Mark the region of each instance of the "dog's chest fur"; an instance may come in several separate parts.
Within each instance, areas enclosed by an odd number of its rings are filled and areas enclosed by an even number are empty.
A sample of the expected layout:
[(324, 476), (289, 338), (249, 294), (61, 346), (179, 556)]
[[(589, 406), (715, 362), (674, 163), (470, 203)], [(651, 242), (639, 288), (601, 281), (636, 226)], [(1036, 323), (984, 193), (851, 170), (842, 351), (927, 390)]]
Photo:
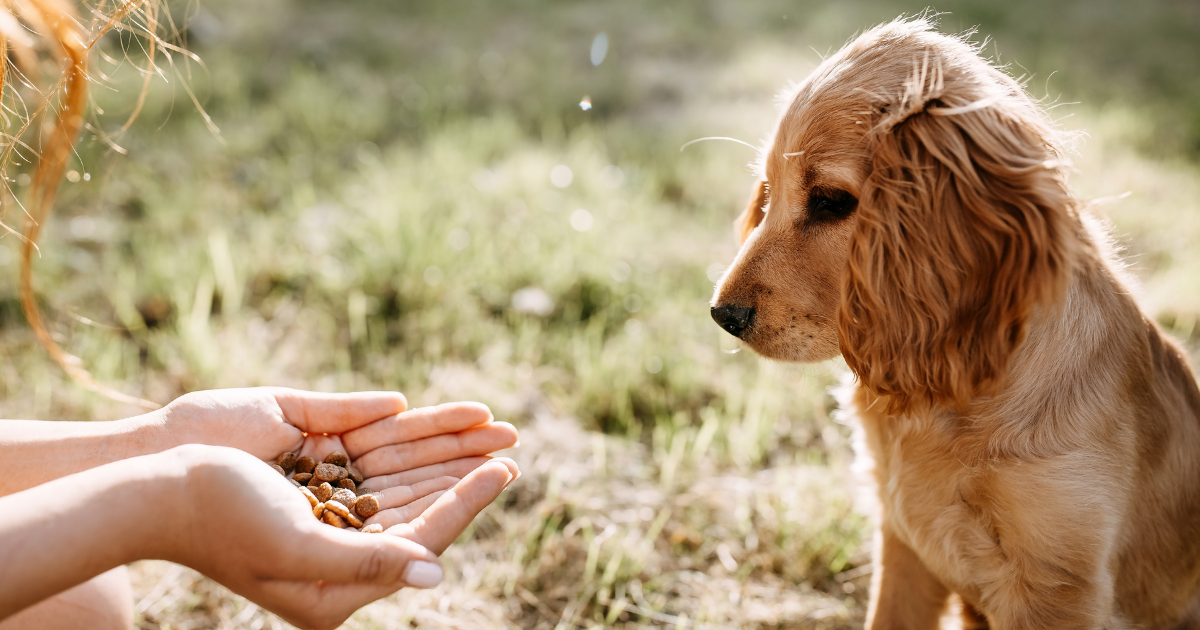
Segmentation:
[(999, 436), (952, 413), (892, 418), (873, 412), (865, 392), (854, 387), (842, 404), (857, 426), (855, 444), (859, 467), (875, 485), (882, 519), (944, 585), (984, 612), (999, 602), (1021, 598), (1020, 589), (1031, 586), (1061, 590), (1062, 599), (1086, 597), (1072, 589), (1062, 573), (1083, 571), (1091, 582), (1104, 584), (1109, 593), (1114, 588), (1111, 564), (1097, 564), (1098, 559), (1114, 557), (1113, 550), (1104, 548), (1118, 540), (1129, 484), (1124, 472), (1104, 456), (1087, 448), (1058, 450), (1033, 457), (997, 456), (993, 447)]

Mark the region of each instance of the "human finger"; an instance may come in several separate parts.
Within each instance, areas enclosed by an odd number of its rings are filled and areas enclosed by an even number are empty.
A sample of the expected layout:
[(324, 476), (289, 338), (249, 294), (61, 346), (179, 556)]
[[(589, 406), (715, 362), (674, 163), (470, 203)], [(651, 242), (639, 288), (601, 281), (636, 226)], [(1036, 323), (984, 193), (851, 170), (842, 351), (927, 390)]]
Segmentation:
[(360, 485), (363, 489), (375, 492), (386, 488), (398, 486), (410, 486), (420, 482), (445, 476), (454, 477), (460, 479), (473, 470), (486, 463), (493, 460), (493, 456), (484, 456), (466, 457), (438, 463), (397, 473), (368, 477)]
[(345, 448), (338, 436), (333, 435), (309, 434), (305, 439), (298, 455), (306, 455), (313, 458), (318, 462), (322, 462), (327, 455), (335, 451), (345, 451)]
[(457, 432), (492, 421), (493, 417), (488, 407), (480, 403), (470, 402), (456, 402), (429, 407), (417, 408), (384, 418), (348, 432), (343, 436), (344, 444), (354, 453), (364, 453), (383, 445), (409, 442), (437, 435)]
[[(438, 563), (436, 556), (414, 541), (398, 545), (382, 537), (365, 534), (349, 529), (341, 529), (313, 522), (295, 546), (304, 552), (290, 555), (286, 560), (276, 563), (276, 570), (264, 577), (295, 581), (322, 580), (326, 582), (370, 584), (399, 587), (409, 584), (405, 577), (410, 562)], [(428, 570), (419, 566), (417, 570)]]
[(417, 518), (408, 523), (389, 528), (387, 532), (416, 541), (425, 548), (440, 555), (470, 523), (479, 512), (493, 501), (515, 477), (506, 463), (502, 461), (493, 461), (478, 468), (466, 476), (460, 483), (444, 494)]
[(407, 402), (404, 396), (397, 392), (359, 392), (342, 394), (313, 392), (283, 388), (269, 388), (288, 422), (306, 433), (323, 433), (338, 434), (346, 432), (383, 418), (404, 412), (407, 408)]
[(390, 474), (464, 457), (483, 455), (514, 446), (518, 440), (517, 430), (511, 424), (504, 422), (493, 422), (456, 433), (430, 437), (410, 442), (382, 446), (362, 455), (355, 460), (354, 465), (367, 477)]
[(397, 525), (410, 522), (417, 518), (448, 491), (442, 490), (430, 494), (403, 506), (381, 511), (363, 522), (367, 524), (379, 523), (385, 530)]
[(461, 479), (454, 477), (445, 476), (423, 481), (407, 486), (396, 486), (372, 492), (378, 500), (380, 505), (380, 511), (404, 506), (433, 493), (449, 489), (455, 485)]

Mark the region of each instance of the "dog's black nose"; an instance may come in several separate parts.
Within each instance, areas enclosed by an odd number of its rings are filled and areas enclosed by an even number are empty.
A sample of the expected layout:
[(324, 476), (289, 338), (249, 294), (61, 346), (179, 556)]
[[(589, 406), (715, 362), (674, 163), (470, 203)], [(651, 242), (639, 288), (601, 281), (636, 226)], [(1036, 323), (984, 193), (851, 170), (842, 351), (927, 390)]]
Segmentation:
[(725, 304), (711, 307), (711, 315), (715, 322), (723, 329), (736, 337), (741, 338), (742, 334), (751, 324), (754, 314), (754, 309), (749, 307), (741, 307), (730, 304)]

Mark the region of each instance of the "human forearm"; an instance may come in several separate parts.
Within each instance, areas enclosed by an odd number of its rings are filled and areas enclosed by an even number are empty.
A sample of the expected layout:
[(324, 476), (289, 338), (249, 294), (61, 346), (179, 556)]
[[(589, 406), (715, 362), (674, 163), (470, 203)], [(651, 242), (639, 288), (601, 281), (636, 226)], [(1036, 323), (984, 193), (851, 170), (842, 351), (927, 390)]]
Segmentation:
[(176, 506), (185, 468), (169, 453), (123, 460), (51, 481), (40, 486), (0, 498), (0, 606), (0, 619), (112, 568), (142, 558), (167, 556), (162, 537), (175, 526), (171, 520), (181, 512)]
[(160, 452), (176, 445), (170, 433), (164, 429), (159, 412), (153, 412), (142, 416), (114, 421), (80, 422), (60, 422), (25, 420), (0, 420), (0, 461), (5, 462), (7, 472), (0, 476), (0, 497), (24, 490), (52, 480), (116, 461), (132, 457)]

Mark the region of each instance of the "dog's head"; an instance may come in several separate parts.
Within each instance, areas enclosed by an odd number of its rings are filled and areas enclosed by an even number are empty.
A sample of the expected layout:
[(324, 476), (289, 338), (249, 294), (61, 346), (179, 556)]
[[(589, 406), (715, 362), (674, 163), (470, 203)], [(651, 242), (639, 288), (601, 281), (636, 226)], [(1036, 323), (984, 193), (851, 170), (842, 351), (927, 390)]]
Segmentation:
[(761, 160), (761, 179), (738, 223), (744, 245), (716, 289), (711, 312), (718, 324), (764, 356), (783, 361), (819, 361), (841, 354), (865, 387), (886, 398), (889, 412), (904, 412), (915, 404), (947, 402), (961, 406), (1002, 379), (1011, 353), (1022, 340), (1026, 322), (1038, 304), (1053, 304), (1064, 294), (1079, 241), (1078, 215), (1066, 185), (1058, 138), (1039, 106), (1016, 81), (981, 57), (975, 47), (960, 38), (935, 33), (926, 20), (896, 21), (866, 32), (823, 63), (796, 89)]

